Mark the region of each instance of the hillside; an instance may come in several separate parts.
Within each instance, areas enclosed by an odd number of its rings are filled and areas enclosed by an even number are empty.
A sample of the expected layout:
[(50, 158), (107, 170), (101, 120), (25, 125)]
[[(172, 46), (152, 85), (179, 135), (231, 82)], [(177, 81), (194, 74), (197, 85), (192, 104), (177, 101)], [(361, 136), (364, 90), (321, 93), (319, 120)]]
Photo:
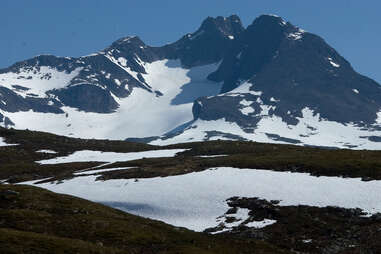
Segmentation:
[[(59, 250), (66, 253), (285, 253), (295, 250), (305, 253), (360, 253), (365, 249), (370, 253), (376, 253), (380, 248), (378, 241), (381, 209), (378, 197), (381, 175), (380, 152), (331, 149), (237, 141), (215, 141), (180, 144), (162, 147), (119, 141), (75, 139), (47, 133), (0, 128), (0, 192), (0, 243), (2, 253), (49, 253)], [(57, 193), (65, 193), (91, 200), (95, 202)], [(24, 185), (4, 184), (7, 182), (28, 184)]]
[(1, 253), (7, 254), (24, 253), (152, 253), (288, 253), (278, 250), (263, 242), (250, 240), (236, 240), (225, 237), (215, 237), (190, 231), (183, 228), (173, 227), (160, 222), (138, 217), (98, 204), (66, 195), (57, 194), (35, 187), (19, 185), (0, 185), (0, 243)]
[[(101, 169), (124, 167), (137, 167), (126, 172), (121, 172), (119, 176), (116, 171), (103, 173), (105, 178), (130, 178), (163, 176), (183, 174), (195, 171), (200, 171), (214, 167), (256, 168), (283, 171), (306, 172), (312, 175), (358, 177), (365, 179), (381, 179), (381, 151), (358, 151), (346, 149), (339, 149), (304, 147), (289, 145), (266, 144), (262, 143), (242, 141), (217, 141), (199, 142), (162, 146), (157, 146), (121, 141), (77, 139), (41, 132), (7, 129), (0, 127), (0, 136), (5, 146), (0, 146), (0, 179), (6, 179), (11, 182), (18, 182), (42, 179), (49, 177), (58, 179), (70, 177), (77, 171), (97, 167)], [(91, 159), (74, 162), (53, 162), (53, 164), (42, 164), (37, 162), (58, 157), (64, 157), (79, 151), (87, 150), (104, 152), (125, 153), (163, 150), (168, 149), (186, 149), (175, 157), (159, 158), (145, 158), (125, 161), (121, 159), (105, 165), (102, 159), (95, 157)], [(216, 158), (212, 155), (227, 155)]]

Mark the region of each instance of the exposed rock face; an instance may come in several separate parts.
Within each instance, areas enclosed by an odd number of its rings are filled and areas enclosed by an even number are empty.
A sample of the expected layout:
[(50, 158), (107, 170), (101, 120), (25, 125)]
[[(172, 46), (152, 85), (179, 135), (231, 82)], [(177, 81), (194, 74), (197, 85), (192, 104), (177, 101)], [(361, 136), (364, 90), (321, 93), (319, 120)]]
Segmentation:
[[(236, 41), (233, 48), (225, 57), (219, 69), (209, 77), (217, 81), (225, 81), (221, 92), (228, 92), (245, 82), (253, 84), (252, 89), (263, 93), (261, 97), (262, 101), (268, 101), (273, 97), (277, 108), (272, 112), (291, 124), (295, 122), (295, 117), (301, 116), (301, 110), (306, 107), (319, 112), (321, 117), (333, 121), (341, 122), (374, 123), (381, 106), (381, 86), (374, 81), (355, 72), (349, 63), (332, 48), (319, 36), (306, 32), (284, 21), (280, 17), (266, 16), (261, 16), (254, 21)], [(293, 115), (286, 114), (289, 110)], [(209, 112), (209, 107), (204, 109)]]
[(197, 31), (191, 34), (187, 34), (178, 41), (162, 48), (166, 51), (167, 58), (181, 59), (184, 66), (190, 67), (207, 64), (214, 63), (221, 61), (233, 45), (235, 39), (239, 37), (244, 31), (242, 24), (238, 16), (234, 15), (227, 18), (221, 17), (214, 18), (208, 17)]

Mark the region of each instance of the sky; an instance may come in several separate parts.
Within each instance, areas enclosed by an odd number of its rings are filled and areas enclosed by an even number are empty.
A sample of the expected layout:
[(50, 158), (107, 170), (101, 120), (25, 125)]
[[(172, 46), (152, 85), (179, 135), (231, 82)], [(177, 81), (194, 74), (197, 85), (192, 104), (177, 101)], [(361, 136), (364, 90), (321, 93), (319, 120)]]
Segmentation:
[(119, 38), (130, 35), (138, 35), (147, 45), (158, 46), (175, 41), (186, 33), (195, 31), (206, 17), (227, 16), (237, 13), (245, 26), (251, 24), (255, 18), (262, 14), (276, 14), (307, 31), (320, 35), (343, 56), (347, 59), (358, 72), (375, 80), (381, 84), (381, 21), (379, 14), (381, 7), (381, 1), (377, 0), (360, 1), (356, 0), (323, 0), (317, 1), (295, 0), (286, 1), (280, 0), (255, 1), (251, 0), (194, 0), (190, 1), (172, 0), (148, 0), (144, 1), (134, 0), (71, 0), (59, 1), (37, 0), (1, 0), (0, 13), (0, 68), (4, 68), (18, 61), (24, 60), (40, 54), (52, 54), (60, 56), (83, 56), (103, 49)]

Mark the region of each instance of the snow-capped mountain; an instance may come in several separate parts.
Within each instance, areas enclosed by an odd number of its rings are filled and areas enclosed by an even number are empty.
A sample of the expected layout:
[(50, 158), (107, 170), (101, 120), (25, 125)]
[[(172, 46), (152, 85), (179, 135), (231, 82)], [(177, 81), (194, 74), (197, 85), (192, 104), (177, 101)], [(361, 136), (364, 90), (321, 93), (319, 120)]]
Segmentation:
[(277, 16), (265, 15), (259, 17), (245, 29), (236, 15), (228, 17), (207, 18), (196, 32), (185, 35), (176, 42), (160, 47), (148, 46), (137, 37), (128, 37), (115, 41), (110, 47), (91, 55), (78, 58), (48, 56), (40, 56), (21, 62), (0, 71), (0, 122), (4, 126), (45, 131), (78, 137), (120, 139), (135, 137), (154, 144), (163, 144), (214, 139), (242, 139), (259, 141), (340, 147), (381, 149), (381, 85), (355, 72), (349, 63), (332, 48), (319, 36), (306, 32)]
[(296, 27), (277, 16), (265, 15), (256, 19), (234, 42), (232, 47), (225, 56), (217, 71), (209, 75), (208, 79), (223, 83), (221, 93), (217, 96), (202, 97), (196, 100), (193, 107), (194, 120), (182, 129), (168, 134), (153, 142), (153, 144), (163, 144), (211, 139), (236, 139), (326, 146), (331, 147), (381, 149), (381, 86), (374, 81), (355, 72), (349, 63), (332, 48), (320, 37)]
[(192, 102), (200, 96), (209, 96), (219, 94), (220, 84), (207, 80), (208, 75), (215, 71), (232, 42), (244, 29), (238, 17), (232, 16), (228, 18), (207, 18), (195, 33), (186, 35), (176, 42), (162, 47), (151, 47), (146, 45), (137, 37), (127, 37), (116, 41), (109, 47), (97, 53), (79, 58), (59, 57), (48, 55), (39, 56), (16, 64), (6, 69), (0, 70), (0, 120), (3, 125), (24, 129), (41, 130), (66, 135), (71, 135), (79, 137), (123, 139), (130, 136), (142, 137), (152, 135), (160, 135), (192, 119)]

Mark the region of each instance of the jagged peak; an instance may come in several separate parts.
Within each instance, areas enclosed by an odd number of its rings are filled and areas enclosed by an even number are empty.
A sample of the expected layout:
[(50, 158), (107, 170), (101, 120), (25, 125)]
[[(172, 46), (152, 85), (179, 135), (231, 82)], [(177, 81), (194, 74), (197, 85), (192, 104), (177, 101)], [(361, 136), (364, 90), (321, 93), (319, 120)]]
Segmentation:
[(123, 37), (115, 41), (113, 44), (119, 44), (117, 45), (126, 44), (137, 44), (141, 45), (145, 43), (137, 36), (125, 36), (127, 37)]
[(284, 26), (292, 25), (288, 22), (287, 22), (281, 17), (274, 14), (263, 14), (265, 15), (261, 15), (255, 19), (251, 25), (249, 27), (251, 26), (267, 24), (270, 24)]
[(234, 14), (231, 15), (227, 18), (234, 22), (241, 23), (242, 23), (238, 15)]
[(260, 16), (261, 18), (261, 16), (268, 17), (274, 19), (281, 22), (280, 23), (280, 24), (285, 25), (288, 23), (280, 16), (275, 14), (264, 14)]
[(203, 21), (201, 26), (206, 25), (210, 23), (218, 24), (219, 23), (225, 23), (230, 22), (241, 23), (241, 21), (238, 15), (234, 14), (227, 17), (221, 16), (213, 17), (209, 16)]
[(103, 51), (107, 54), (115, 51), (119, 52), (130, 53), (135, 53), (144, 49), (148, 47), (147, 46), (138, 36), (127, 36), (119, 39), (114, 42), (107, 48)]
[(278, 30), (278, 36), (290, 39), (291, 40), (298, 40), (302, 39), (306, 31), (286, 21), (281, 17), (274, 14), (265, 14), (256, 18), (253, 22), (246, 30), (246, 35), (251, 36), (249, 35), (258, 31), (263, 31), (259, 33), (267, 32), (272, 33)]
[(219, 16), (215, 17), (207, 17), (202, 23), (198, 31), (202, 30), (207, 31), (219, 31), (227, 35), (233, 35), (231, 36), (237, 35), (242, 32), (244, 28), (240, 19), (237, 15), (232, 15), (228, 17)]

